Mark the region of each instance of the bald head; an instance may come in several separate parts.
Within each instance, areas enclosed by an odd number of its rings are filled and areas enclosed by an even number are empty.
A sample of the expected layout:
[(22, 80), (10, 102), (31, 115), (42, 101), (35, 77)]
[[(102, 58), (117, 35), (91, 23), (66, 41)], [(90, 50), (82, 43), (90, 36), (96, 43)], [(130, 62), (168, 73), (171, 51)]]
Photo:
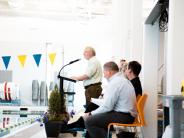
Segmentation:
[(88, 61), (91, 57), (96, 56), (96, 53), (93, 47), (89, 47), (89, 46), (85, 48), (84, 52), (84, 56)]
[(104, 75), (104, 77), (108, 79), (116, 73), (120, 71), (119, 70), (118, 66), (115, 62), (111, 61), (106, 63), (105, 63), (103, 67), (104, 71), (103, 69)]

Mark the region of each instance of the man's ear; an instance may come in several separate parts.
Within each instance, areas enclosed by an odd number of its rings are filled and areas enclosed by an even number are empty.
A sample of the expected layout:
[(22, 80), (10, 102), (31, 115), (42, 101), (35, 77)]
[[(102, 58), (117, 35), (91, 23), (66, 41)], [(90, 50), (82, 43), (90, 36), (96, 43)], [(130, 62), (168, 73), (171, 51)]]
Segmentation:
[(117, 72), (110, 70), (109, 72), (110, 76), (111, 76)]
[(112, 75), (112, 71), (110, 70), (107, 72), (111, 75)]

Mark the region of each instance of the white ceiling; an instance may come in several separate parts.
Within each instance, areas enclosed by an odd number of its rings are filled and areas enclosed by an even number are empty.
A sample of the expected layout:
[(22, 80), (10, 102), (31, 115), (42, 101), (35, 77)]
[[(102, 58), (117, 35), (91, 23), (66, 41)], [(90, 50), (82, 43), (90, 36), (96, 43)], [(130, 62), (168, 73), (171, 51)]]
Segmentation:
[(17, 15), (23, 16), (27, 16), (57, 18), (61, 18), (66, 20), (83, 18), (81, 19), (89, 19), (94, 18), (100, 16), (109, 15), (111, 14), (112, 0), (0, 0), (0, 15), (3, 16), (3, 15), (8, 16), (19, 16)]
[[(42, 17), (54, 19), (65, 20), (77, 20), (86, 19), (84, 20), (92, 19), (98, 17), (111, 15), (112, 8), (112, 4), (113, 0), (0, 0), (0, 16), (23, 16), (30, 17), (28, 16), (35, 17)], [(143, 19), (148, 16), (148, 15), (153, 4), (153, 3), (158, 0), (143, 0)]]

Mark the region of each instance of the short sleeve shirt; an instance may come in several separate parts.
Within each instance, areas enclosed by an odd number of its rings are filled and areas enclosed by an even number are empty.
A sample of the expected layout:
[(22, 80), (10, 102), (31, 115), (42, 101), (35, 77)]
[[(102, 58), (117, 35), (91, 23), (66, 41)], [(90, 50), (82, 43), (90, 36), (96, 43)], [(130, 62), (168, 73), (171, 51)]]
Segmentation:
[(102, 81), (102, 68), (100, 63), (95, 56), (89, 59), (87, 67), (85, 73), (89, 78), (89, 79), (83, 81), (84, 86), (87, 86), (91, 84), (97, 83)]

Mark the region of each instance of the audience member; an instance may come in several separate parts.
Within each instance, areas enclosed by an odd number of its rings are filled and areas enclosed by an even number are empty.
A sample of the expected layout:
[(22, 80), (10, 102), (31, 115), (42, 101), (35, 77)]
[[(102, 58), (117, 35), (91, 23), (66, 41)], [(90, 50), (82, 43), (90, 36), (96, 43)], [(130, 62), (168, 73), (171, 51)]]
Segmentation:
[(126, 76), (131, 82), (134, 87), (136, 95), (136, 96), (141, 95), (142, 95), (142, 88), (141, 83), (139, 78), (139, 74), (141, 70), (141, 64), (139, 62), (135, 61), (130, 61), (127, 66), (127, 70), (126, 68), (125, 73)]
[(104, 66), (104, 77), (108, 80), (108, 84), (106, 90), (105, 96), (104, 98), (104, 102), (100, 107), (93, 111), (85, 114), (84, 119), (86, 128), (89, 133), (91, 138), (106, 138), (107, 134), (107, 130), (108, 124), (112, 122), (121, 123), (133, 123), (135, 117), (137, 113), (135, 103), (136, 105), (136, 98), (134, 89), (130, 81), (123, 77), (121, 73), (119, 73), (119, 70), (117, 64), (113, 62), (107, 62)]
[[(126, 76), (131, 82), (134, 88), (136, 95), (137, 96), (138, 94), (142, 95), (142, 88), (141, 83), (138, 76), (141, 70), (141, 65), (136, 61), (130, 61), (127, 65), (127, 67), (124, 73)], [(77, 128), (85, 128), (84, 121), (83, 117), (81, 116), (78, 120), (70, 124), (68, 124), (68, 129)], [(98, 108), (99, 106), (91, 102), (90, 103), (86, 109), (85, 113), (90, 112)]]

